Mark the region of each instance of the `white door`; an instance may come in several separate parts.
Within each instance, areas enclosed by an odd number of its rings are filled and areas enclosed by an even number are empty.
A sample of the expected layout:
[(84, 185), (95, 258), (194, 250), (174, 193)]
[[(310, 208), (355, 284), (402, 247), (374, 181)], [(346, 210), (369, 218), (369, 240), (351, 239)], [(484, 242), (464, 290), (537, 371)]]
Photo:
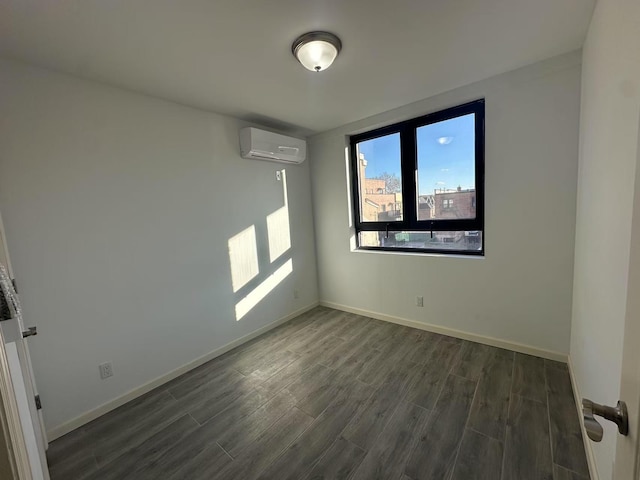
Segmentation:
[[(1, 338), (4, 345), (4, 354), (11, 379), (12, 393), (15, 402), (28, 457), (32, 480), (49, 480), (45, 453), (47, 445), (43, 427), (41, 415), (36, 404), (36, 391), (27, 342), (29, 329), (25, 327), (20, 316), (16, 314), (15, 304), (5, 297), (4, 305), (6, 309), (1, 313), (0, 322)], [(0, 264), (13, 280), (13, 275), (6, 245), (1, 216), (0, 217)]]
[(627, 403), (629, 415), (629, 436), (618, 436), (614, 474), (615, 480), (640, 479), (640, 130), (638, 137), (636, 172), (632, 222), (630, 258), (624, 340), (620, 399)]

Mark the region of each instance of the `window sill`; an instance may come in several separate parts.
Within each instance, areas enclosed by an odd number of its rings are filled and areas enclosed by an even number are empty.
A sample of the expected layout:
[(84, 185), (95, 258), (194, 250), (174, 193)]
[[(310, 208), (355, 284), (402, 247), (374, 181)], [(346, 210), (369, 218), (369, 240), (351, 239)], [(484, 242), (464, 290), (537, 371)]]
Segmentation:
[(481, 260), (485, 258), (485, 252), (477, 254), (476, 253), (464, 254), (458, 253), (428, 252), (418, 251), (414, 252), (401, 250), (396, 251), (392, 250), (370, 249), (352, 248), (350, 253), (369, 254), (374, 254), (412, 256), (427, 257), (446, 258), (469, 259), (476, 259)]

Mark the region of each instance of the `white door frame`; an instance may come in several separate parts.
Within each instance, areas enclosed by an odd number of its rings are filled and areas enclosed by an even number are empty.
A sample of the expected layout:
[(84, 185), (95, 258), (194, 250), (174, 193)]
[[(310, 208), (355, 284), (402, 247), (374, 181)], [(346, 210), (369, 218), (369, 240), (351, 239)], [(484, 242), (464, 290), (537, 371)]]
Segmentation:
[[(0, 328), (0, 396), (2, 400), (3, 407), (0, 412), (7, 427), (10, 446), (9, 455), (15, 469), (17, 480), (32, 480), (34, 476), (30, 461), (29, 452), (22, 424), (14, 386), (12, 379), (7, 352), (5, 346), (5, 338)], [(13, 278), (12, 266), (6, 250), (6, 238), (3, 226), (1, 213), (0, 215), (0, 257), (6, 264), (9, 273)]]
[[(1, 213), (0, 211), (0, 248), (4, 248), (4, 252), (0, 252), (0, 258), (4, 257), (6, 265), (5, 265), (11, 278), (14, 279), (15, 277), (8, 250), (8, 245)], [(37, 410), (37, 420), (39, 427), (39, 435), (37, 435), (37, 440), (45, 453), (48, 448), (48, 440), (42, 410)], [(24, 342), (24, 347), (26, 355), (26, 367), (29, 373), (30, 380), (34, 394), (38, 394), (35, 382), (35, 376), (28, 344)]]
[(10, 443), (9, 456), (16, 470), (17, 480), (29, 480), (33, 479), (31, 470), (25, 438), (24, 437), (17, 404), (11, 379), (8, 360), (5, 349), (5, 345), (2, 332), (0, 329), (0, 397), (2, 401), (3, 408), (0, 414), (3, 418), (4, 422), (8, 429), (7, 435)]

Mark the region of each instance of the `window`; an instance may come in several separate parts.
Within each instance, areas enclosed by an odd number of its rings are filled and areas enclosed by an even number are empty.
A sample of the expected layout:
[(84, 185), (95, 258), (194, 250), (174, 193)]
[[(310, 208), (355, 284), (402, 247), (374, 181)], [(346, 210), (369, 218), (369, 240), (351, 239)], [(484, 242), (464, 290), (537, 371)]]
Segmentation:
[[(350, 137), (352, 189), (358, 249), (444, 253), (483, 254), (484, 204), (484, 99)], [(380, 208), (386, 204), (393, 208)]]

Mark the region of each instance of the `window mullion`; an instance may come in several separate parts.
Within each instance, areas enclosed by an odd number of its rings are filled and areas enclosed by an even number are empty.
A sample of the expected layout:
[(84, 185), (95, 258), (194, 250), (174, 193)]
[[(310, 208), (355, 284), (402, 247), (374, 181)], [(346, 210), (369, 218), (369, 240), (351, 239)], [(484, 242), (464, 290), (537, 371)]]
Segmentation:
[(476, 161), (475, 165), (476, 183), (476, 220), (479, 225), (479, 229), (484, 229), (484, 195), (485, 173), (485, 126), (484, 101), (477, 106), (476, 114), (475, 137), (475, 155)]
[(415, 128), (410, 126), (406, 126), (400, 131), (401, 141), (401, 159), (402, 181), (402, 192), (403, 222), (409, 229), (416, 224), (417, 214), (416, 173), (417, 163), (416, 132)]

